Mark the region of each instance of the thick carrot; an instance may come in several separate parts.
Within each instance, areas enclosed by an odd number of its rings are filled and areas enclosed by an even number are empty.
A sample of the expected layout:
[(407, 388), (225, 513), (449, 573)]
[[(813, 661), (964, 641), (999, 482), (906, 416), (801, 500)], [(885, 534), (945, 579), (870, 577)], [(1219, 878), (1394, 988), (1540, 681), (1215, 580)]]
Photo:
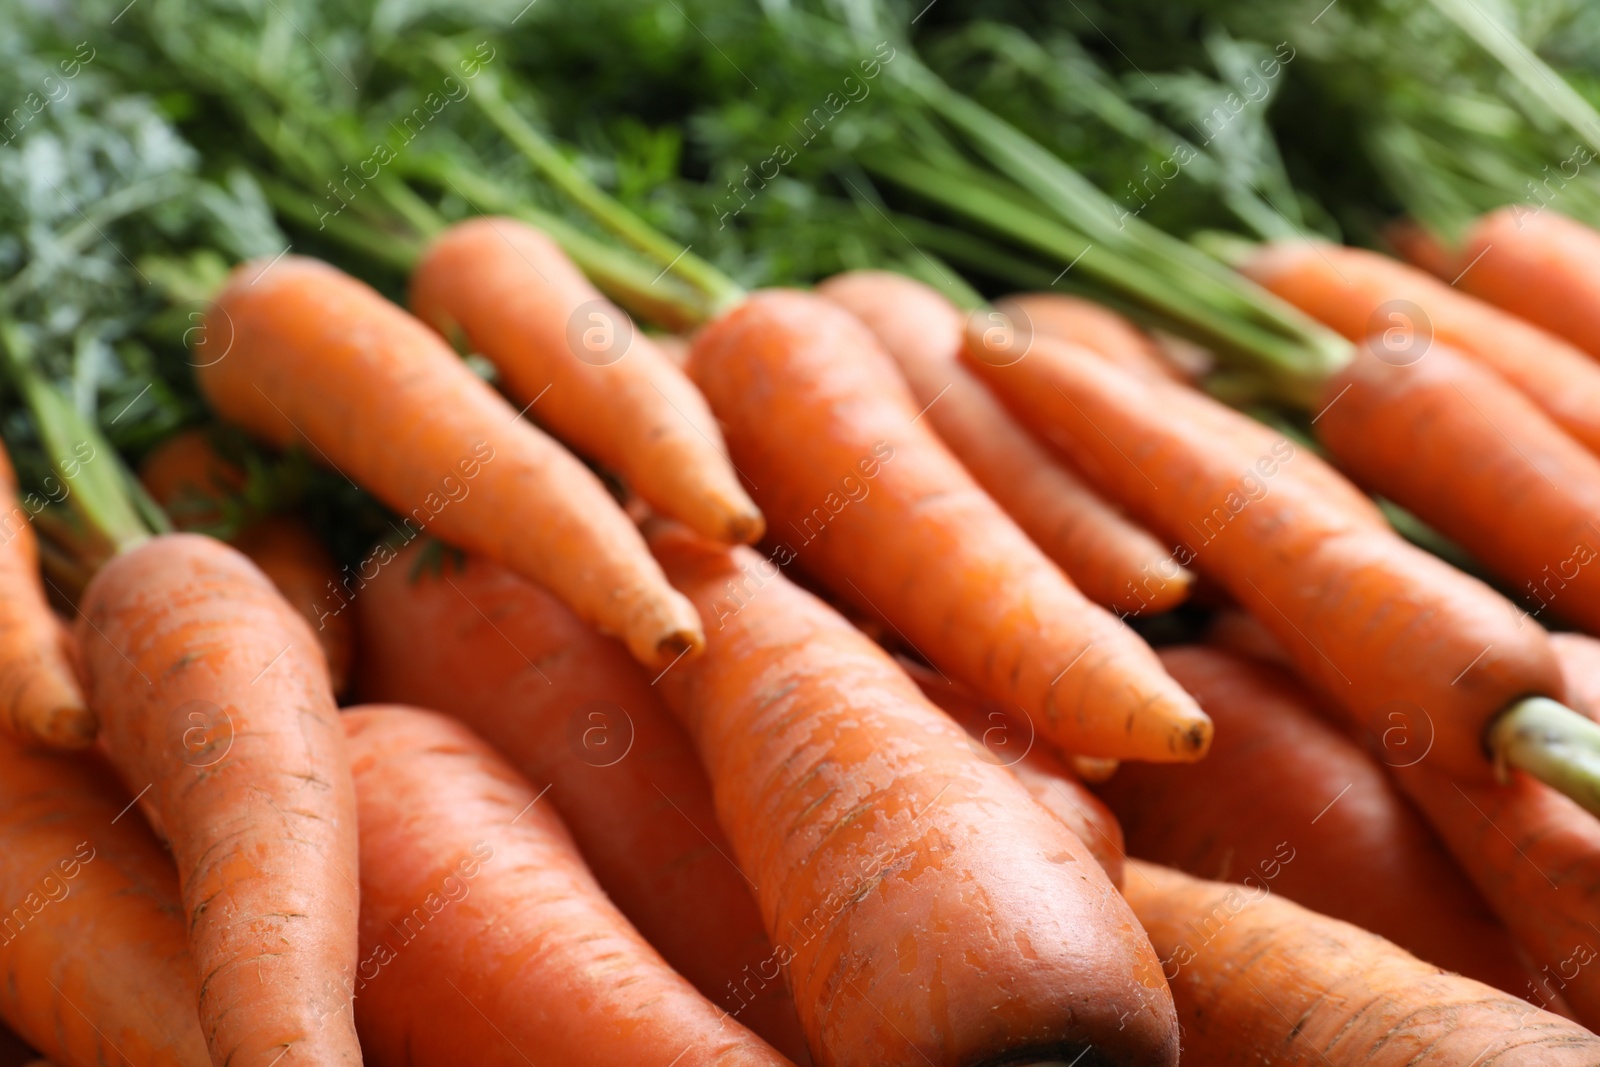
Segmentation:
[(84, 593), (79, 634), (90, 701), (100, 714), (106, 747), (118, 769), (172, 847), (199, 991), (199, 1016), (215, 1062), (241, 1067), (360, 1064), (350, 1008), (336, 984), (356, 964), (355, 802), (323, 656), (305, 622), (285, 603), (263, 574), (238, 552), (211, 538), (182, 533), (158, 537), (121, 552), (101, 569)]
[(1524, 995), (1530, 972), (1518, 959), (1513, 941), (1410, 805), (1369, 755), (1318, 716), (1308, 693), (1281, 671), (1205, 647), (1172, 647), (1160, 653), (1170, 673), (1198, 699), (1219, 728), (1208, 759), (1190, 767), (1162, 769), (1128, 766), (1098, 790), (1124, 825), (1131, 854), (1197, 875), (1270, 890), (1309, 908), (1376, 933), (1424, 959), (1515, 994)]
[(1241, 269), (1260, 284), (1355, 342), (1373, 336), (1394, 337), (1392, 361), (1409, 361), (1433, 343), (1453, 346), (1502, 376), (1591, 451), (1600, 451), (1600, 366), (1568, 342), (1406, 264), (1371, 251), (1329, 244), (1291, 243), (1261, 246)]
[[(329, 590), (339, 582), (339, 571), (329, 551), (304, 523), (289, 515), (272, 515), (250, 524), (232, 538), (232, 544), (255, 563), (311, 626), (325, 655), (334, 693), (343, 693), (350, 674), (354, 640), (352, 619), (343, 613), (326, 611)], [(245, 489), (245, 473), (219, 455), (203, 430), (188, 430), (172, 436), (149, 455), (141, 465), (138, 477), (179, 528), (192, 529), (217, 523), (223, 519), (222, 498)]]
[[(1384, 530), (1359, 520), (1304, 481), (1277, 475), (1304, 451), (1254, 453), (1240, 438), (1212, 433), (1208, 422), (1246, 419), (1193, 392), (1182, 407), (1136, 379), (1074, 347), (1036, 336), (1026, 357), (1015, 363), (967, 349), (971, 362), (1028, 421), (1057, 430), (1109, 468), (1121, 464), (1125, 506), (1176, 541), (1188, 541), (1189, 562), (1213, 577), (1275, 634), (1303, 675), (1340, 707), (1357, 727), (1381, 736), (1397, 714), (1407, 719), (1420, 744), (1424, 730), (1432, 737), (1427, 759), (1462, 777), (1490, 778), (1484, 735), (1490, 722), (1515, 701), (1530, 695), (1563, 696), (1563, 682), (1542, 628), (1524, 624), (1510, 604), (1479, 582)], [(1187, 415), (1196, 403), (1214, 407), (1206, 423)]]
[(1268, 1064), (1313, 1067), (1454, 1067), (1465, 1064), (1509, 1067), (1593, 1064), (1600, 1055), (1600, 1038), (1571, 1022), (1473, 980), (1438, 970), (1377, 936), (1260, 890), (1199, 880), (1153, 864), (1131, 862), (1125, 894), (1164, 961), (1184, 1030), (1184, 1063), (1203, 1066)]
[(1186, 599), (1194, 576), (1178, 565), (1154, 538), (1119, 513), (1044, 445), (1032, 436), (959, 361), (965, 322), (955, 307), (933, 288), (908, 277), (884, 271), (857, 271), (835, 276), (817, 287), (818, 294), (848, 310), (867, 326), (899, 366), (923, 415), (973, 477), (1089, 598), (1124, 615), (1167, 611)]
[(17, 481), (8, 454), (0, 446), (0, 574), (0, 705), (4, 712), (0, 722), (16, 738), (56, 748), (81, 748), (93, 742), (98, 723), (94, 714), (87, 706), (72, 667), (64, 632), (46, 601), (39, 570), (39, 549), (30, 514), (18, 497)]
[(772, 964), (772, 951), (751, 891), (715, 818), (709, 782), (685, 733), (660, 702), (657, 690), (619, 644), (598, 634), (542, 588), (481, 556), (420, 566), (428, 549), (420, 544), (400, 552), (354, 601), (361, 649), (359, 691), (364, 700), (403, 702), (450, 714), (489, 741), (536, 786), (550, 785), (547, 801), (560, 814), (605, 893), (670, 964), (714, 1002), (793, 1059), (806, 1054), (795, 1009)]
[(457, 358), (435, 333), (362, 283), (316, 260), (286, 256), (274, 262), (246, 264), (236, 270), (208, 313), (197, 357), (201, 387), (220, 413), (278, 446), (304, 441), (318, 457), (361, 483), (404, 516), (405, 523), (497, 560), (543, 584), (588, 621), (623, 638), (636, 659), (659, 667), (704, 642), (692, 609), (668, 586), (635, 530), (590, 471), (530, 424)]
[(1559, 632), (1550, 634), (1550, 640), (1561, 665), (1572, 707), (1594, 720), (1600, 721), (1600, 640), (1584, 634)]
[(493, 362), (517, 404), (529, 404), (531, 416), (580, 451), (623, 475), (630, 487), (661, 513), (683, 521), (705, 537), (748, 543), (760, 538), (764, 522), (729, 463), (719, 429), (705, 401), (679, 368), (665, 357), (651, 337), (635, 329), (625, 313), (606, 300), (546, 234), (516, 219), (479, 217), (451, 226), (428, 247), (412, 274), (410, 302), (417, 315), (449, 337), (461, 330), (476, 349)]
[(1492, 371), (1438, 343), (1418, 363), (1396, 366), (1365, 349), (1324, 387), (1325, 407), (1316, 427), (1319, 438), (1355, 479), (1405, 506), (1442, 533), (1458, 542), (1519, 592), (1534, 617), (1557, 616), (1600, 630), (1600, 460), (1549, 420), (1537, 407)]
[(9, 739), (0, 739), (0, 897), (6, 909), (0, 918), (0, 1017), (40, 1052), (65, 1067), (128, 1063), (146, 1067), (207, 1067), (211, 1063), (195, 1009), (197, 980), (185, 947), (184, 925), (172, 863), (139, 817), (128, 812), (131, 797), (116, 782), (114, 772), (95, 756), (30, 753)]
[(723, 421), (735, 461), (754, 480), (758, 502), (781, 538), (777, 559), (797, 559), (841, 597), (883, 618), (924, 658), (987, 696), (1020, 704), (1050, 743), (1076, 754), (1169, 761), (1199, 759), (1209, 739), (1209, 723), (1183, 691), (1165, 677), (1148, 646), (1116, 619), (1084, 598), (971, 477), (925, 423), (892, 361), (855, 317), (821, 298), (791, 290), (759, 292), (696, 335), (689, 370)]
[(1010, 314), (1016, 324), (1025, 330), (1077, 344), (1098, 354), (1143, 379), (1183, 381), (1183, 377), (1163, 355), (1154, 341), (1123, 316), (1093, 301), (1058, 293), (1035, 292), (1009, 295), (997, 302), (997, 309)]
[[(1177, 1062), (1177, 1034), (1156, 959), (1098, 863), (1073, 833), (1031, 799), (1014, 775), (975, 753), (966, 733), (933, 706), (878, 646), (752, 551), (711, 545), (677, 529), (656, 529), (651, 543), (675, 583), (691, 595), (707, 622), (708, 652), (667, 671), (658, 684), (697, 745), (736, 858), (755, 884), (763, 915), (819, 1064), (956, 1065), (1087, 1058), (1104, 1064)], [(730, 588), (747, 591), (737, 612), (725, 611)]]
[(398, 706), (365, 706), (343, 715), (357, 790), (361, 831), (361, 960), (352, 983), (363, 1046), (378, 1065), (569, 1065), (782, 1065), (790, 1062), (720, 1011), (670, 968), (615, 908), (585, 866), (563, 824), (534, 788), (465, 726), (441, 716)]

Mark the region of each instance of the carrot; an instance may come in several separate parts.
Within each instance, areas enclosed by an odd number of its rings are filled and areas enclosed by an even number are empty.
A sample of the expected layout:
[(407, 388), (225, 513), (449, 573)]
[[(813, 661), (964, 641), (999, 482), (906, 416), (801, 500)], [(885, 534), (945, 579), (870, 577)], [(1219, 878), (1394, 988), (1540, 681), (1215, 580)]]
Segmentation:
[(904, 276), (882, 271), (857, 271), (835, 276), (819, 286), (816, 293), (854, 313), (898, 364), (921, 412), (972, 476), (1089, 598), (1124, 615), (1166, 611), (1186, 600), (1194, 576), (1176, 564), (1154, 538), (1120, 514), (1013, 418), (986, 387), (958, 362), (964, 334), (962, 315), (933, 288)]
[(98, 721), (86, 704), (73, 670), (64, 632), (46, 601), (39, 570), (39, 548), (29, 511), (19, 497), (16, 477), (4, 448), (0, 447), (0, 546), (0, 704), (4, 710), (3, 725), (14, 737), (55, 748), (78, 748), (93, 743)]
[(325, 665), (309, 628), (247, 559), (219, 541), (183, 533), (152, 538), (121, 552), (100, 570), (83, 595), (79, 636), (90, 703), (100, 713), (106, 749), (173, 851), (199, 995), (199, 1015), (214, 1061), (240, 1067), (360, 1064), (353, 1022), (334, 982), (356, 963), (355, 803)]
[(364, 700), (410, 703), (452, 715), (486, 739), (535, 785), (550, 785), (548, 800), (570, 830), (596, 879), (618, 908), (673, 967), (713, 1001), (793, 1059), (806, 1054), (796, 1012), (771, 963), (772, 949), (750, 890), (715, 819), (709, 782), (687, 737), (659, 700), (657, 691), (619, 644), (596, 633), (542, 588), (480, 556), (426, 567), (425, 545), (404, 549), (365, 589), (354, 605), (361, 648), (359, 690)]
[(1407, 265), (1374, 252), (1330, 244), (1292, 243), (1261, 246), (1241, 268), (1247, 276), (1355, 342), (1373, 335), (1394, 339), (1392, 361), (1409, 362), (1435, 344), (1450, 345), (1495, 371), (1591, 451), (1600, 451), (1600, 369), (1581, 351), (1565, 341)]
[(1192, 874), (1269, 890), (1323, 914), (1358, 925), (1431, 962), (1521, 996), (1530, 974), (1518, 959), (1513, 941), (1403, 796), (1366, 752), (1321, 720), (1304, 690), (1280, 671), (1205, 647), (1172, 647), (1160, 652), (1168, 671), (1198, 699), (1219, 727), (1209, 758), (1191, 767), (1163, 769), (1129, 766), (1098, 790), (1124, 825), (1131, 853)]
[(545, 585), (585, 619), (624, 639), (636, 659), (659, 667), (703, 644), (691, 607), (669, 588), (638, 534), (593, 474), (532, 426), (466, 367), (432, 331), (358, 281), (316, 260), (286, 257), (238, 267), (208, 312), (197, 358), (201, 388), (219, 413), (279, 447), (304, 440), (322, 460), (361, 482), (404, 517), (409, 530), (425, 529), (472, 551), (480, 552)]
[(1308, 910), (1268, 892), (1200, 880), (1149, 863), (1131, 862), (1125, 894), (1164, 961), (1184, 1030), (1184, 1063), (1204, 1067), (1269, 1063), (1310, 1067), (1428, 1067), (1592, 1064), (1600, 1054), (1600, 1039), (1577, 1025), (1468, 978), (1443, 972), (1375, 935)]
[(1600, 721), (1600, 639), (1577, 633), (1558, 632), (1550, 634), (1550, 641), (1560, 663), (1569, 695), (1572, 699), (1571, 706), (1593, 720)]
[(1025, 330), (1079, 345), (1096, 353), (1142, 379), (1183, 381), (1183, 377), (1171, 363), (1164, 358), (1158, 345), (1126, 318), (1093, 301), (1058, 293), (1035, 292), (1009, 295), (997, 302), (997, 309), (1010, 315)]
[(459, 330), (495, 365), (514, 399), (557, 436), (619, 473), (655, 510), (682, 521), (704, 536), (738, 543), (760, 539), (764, 521), (729, 463), (719, 429), (705, 402), (679, 368), (590, 283), (550, 237), (523, 222), (508, 218), (476, 218), (451, 226), (428, 247), (411, 276), (411, 304), (417, 315), (449, 337)]
[(146, 1067), (209, 1067), (210, 1061), (195, 1010), (196, 978), (185, 948), (185, 932), (172, 863), (139, 818), (126, 812), (130, 801), (110, 769), (95, 756), (31, 753), (9, 739), (0, 739), (0, 899), (7, 910), (0, 915), (0, 1016), (34, 1048), (64, 1067), (128, 1063)]
[[(250, 524), (234, 536), (231, 543), (260, 568), (289, 603), (310, 623), (326, 658), (334, 693), (344, 692), (350, 674), (353, 651), (353, 625), (347, 615), (325, 610), (328, 589), (337, 583), (340, 575), (331, 554), (304, 523), (288, 515), (269, 515)], [(188, 430), (170, 437), (147, 456), (138, 473), (143, 485), (182, 529), (194, 529), (223, 521), (220, 499), (244, 491), (246, 473), (220, 456), (203, 430)]]
[[(1398, 713), (1434, 733), (1428, 759), (1457, 775), (1487, 780), (1492, 769), (1484, 751), (1486, 727), (1514, 702), (1530, 695), (1561, 696), (1565, 687), (1542, 629), (1523, 624), (1509, 604), (1485, 586), (1385, 530), (1360, 521), (1302, 479), (1277, 476), (1302, 458), (1293, 446), (1256, 454), (1241, 438), (1213, 433), (1211, 423), (1245, 420), (1199, 394), (1152, 388), (1074, 347), (1037, 336), (1020, 362), (974, 353), (969, 336), (969, 361), (1028, 421), (1055, 429), (1109, 468), (1122, 465), (1125, 507), (1173, 540), (1188, 542), (1178, 560), (1214, 577), (1279, 639), (1301, 674), (1337, 704), (1356, 727), (1380, 736)], [(1199, 404), (1212, 409), (1204, 422), (1188, 415)]]
[[(1087, 1057), (1104, 1064), (1177, 1062), (1177, 1034), (1155, 958), (1104, 873), (1076, 836), (1032, 800), (1013, 775), (974, 752), (966, 733), (931, 705), (879, 647), (753, 552), (697, 541), (681, 528), (656, 528), (650, 542), (675, 584), (689, 593), (707, 622), (708, 652), (667, 671), (659, 682), (668, 704), (688, 729), (712, 781), (717, 812), (740, 864), (756, 886), (760, 907), (818, 1063), (940, 1066)], [(738, 611), (726, 611), (730, 588), (746, 590)]]
[(1115, 886), (1122, 885), (1125, 845), (1122, 831), (1115, 816), (1058, 757), (1036, 744), (1025, 717), (997, 702), (984, 699), (925, 666), (902, 658), (897, 662), (917, 684), (923, 695), (964, 729), (975, 744), (974, 751), (1013, 772), (1035, 801), (1065, 824), (1093, 854)]
[(790, 1062), (718, 1010), (670, 967), (615, 908), (587, 870), (564, 826), (535, 789), (463, 725), (433, 714), (396, 706), (366, 706), (343, 715), (357, 790), (361, 831), (361, 960), (352, 983), (363, 1046), (377, 1064), (567, 1065), (778, 1065)]
[(1116, 758), (1190, 761), (1204, 754), (1210, 725), (1185, 693), (1163, 675), (1150, 649), (1115, 618), (1087, 601), (975, 482), (917, 415), (917, 407), (890, 359), (856, 318), (815, 295), (771, 289), (754, 295), (695, 336), (689, 368), (724, 424), (735, 462), (754, 481), (758, 503), (786, 541), (774, 551), (782, 563), (797, 558), (841, 597), (885, 619), (924, 658), (985, 695), (1019, 704), (1051, 743), (1073, 753)]

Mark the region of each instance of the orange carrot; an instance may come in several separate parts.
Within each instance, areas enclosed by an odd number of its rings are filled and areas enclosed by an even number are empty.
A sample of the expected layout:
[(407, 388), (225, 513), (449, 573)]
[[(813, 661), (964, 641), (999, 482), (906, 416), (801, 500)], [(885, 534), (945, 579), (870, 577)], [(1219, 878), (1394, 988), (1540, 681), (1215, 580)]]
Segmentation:
[(947, 299), (930, 287), (905, 276), (881, 271), (856, 271), (836, 276), (818, 286), (818, 294), (848, 310), (870, 329), (899, 366), (922, 413), (973, 477), (1085, 594), (1098, 603), (1124, 614), (1165, 612), (1186, 599), (1193, 579), (1150, 535), (1120, 514), (1013, 418), (986, 387), (958, 362), (964, 335), (962, 316)]
[[(656, 529), (651, 543), (675, 583), (690, 594), (707, 622), (708, 652), (667, 671), (659, 682), (669, 705), (689, 730), (713, 784), (716, 807), (737, 859), (756, 886), (762, 912), (816, 1058), (821, 1064), (940, 1065), (1087, 1059), (1104, 1064), (1177, 1062), (1177, 1032), (1150, 947), (1094, 858), (1071, 831), (1033, 801), (1014, 776), (975, 753), (966, 733), (933, 707), (879, 647), (753, 552), (712, 545), (677, 529)], [(724, 611), (729, 588), (747, 591), (737, 612)]]
[(31, 1045), (64, 1067), (90, 1067), (126, 1063), (147, 1067), (208, 1067), (211, 1062), (194, 1008), (197, 982), (184, 942), (184, 926), (172, 862), (137, 816), (129, 814), (130, 797), (120, 788), (111, 769), (94, 756), (29, 753), (9, 739), (0, 739), (0, 907), (0, 974), (0, 1016)]
[(790, 1062), (713, 1006), (672, 970), (614, 907), (584, 865), (565, 827), (535, 789), (463, 725), (443, 717), (402, 707), (369, 705), (343, 715), (357, 788), (361, 834), (361, 960), (352, 982), (363, 1046), (376, 1063), (417, 1065), (569, 1065), (782, 1065)]
[(475, 218), (450, 227), (427, 248), (411, 277), (411, 304), (417, 315), (449, 337), (458, 329), (495, 365), (512, 397), (558, 437), (622, 475), (633, 490), (663, 514), (681, 520), (706, 537), (736, 542), (752, 542), (760, 538), (764, 521), (730, 466), (717, 424), (701, 395), (648, 335), (636, 330), (626, 314), (602, 297), (553, 240), (535, 228), (511, 218)]
[(670, 964), (708, 997), (791, 1058), (804, 1057), (804, 1043), (795, 1010), (772, 965), (772, 950), (748, 884), (730, 858), (731, 848), (716, 821), (709, 784), (688, 737), (659, 701), (657, 691), (620, 645), (594, 632), (545, 590), (480, 556), (426, 566), (426, 545), (404, 549), (366, 588), (354, 604), (361, 649), (360, 694), (366, 700), (404, 702), (450, 714), (484, 737), (536, 786), (551, 785), (547, 800), (560, 814), (605, 893)]
[(1409, 266), (1374, 252), (1330, 244), (1298, 242), (1262, 246), (1242, 268), (1249, 277), (1355, 342), (1376, 335), (1386, 340), (1393, 361), (1410, 361), (1433, 344), (1450, 345), (1495, 371), (1591, 451), (1600, 451), (1600, 366), (1566, 341)]
[(699, 332), (693, 344), (689, 371), (723, 421), (735, 462), (755, 482), (758, 502), (785, 541), (774, 553), (782, 563), (797, 558), (838, 595), (883, 618), (924, 658), (987, 696), (1020, 704), (1051, 743), (1071, 752), (1116, 758), (1189, 761), (1204, 755), (1210, 725), (1184, 692), (1164, 676), (1148, 647), (1116, 619), (1086, 600), (976, 483), (926, 425), (893, 363), (854, 316), (818, 297), (794, 291), (762, 291)]
[[(1305, 481), (1278, 475), (1300, 459), (1301, 448), (1255, 453), (1239, 437), (1213, 433), (1210, 423), (1245, 420), (1192, 390), (1181, 404), (1174, 399), (1182, 390), (1153, 388), (1074, 347), (1036, 336), (1025, 358), (1013, 363), (1002, 354), (968, 352), (971, 362), (1028, 421), (1055, 429), (1109, 468), (1121, 464), (1125, 506), (1172, 539), (1187, 542), (1189, 562), (1213, 577), (1277, 636), (1303, 677), (1340, 706), (1355, 726), (1377, 735), (1392, 727), (1395, 714), (1409, 719), (1413, 729), (1434, 731), (1428, 759), (1457, 775), (1487, 780), (1492, 770), (1484, 746), (1486, 726), (1513, 702), (1530, 695), (1563, 696), (1563, 682), (1543, 631), (1520, 620), (1512, 607), (1490, 589), (1385, 530), (1358, 520)], [(1202, 403), (1213, 409), (1204, 422), (1188, 414)]]
[(1270, 893), (1196, 879), (1155, 865), (1133, 862), (1124, 892), (1164, 961), (1184, 1030), (1184, 1063), (1199, 1066), (1272, 1064), (1287, 1067), (1444, 1067), (1465, 1064), (1507, 1067), (1593, 1064), (1600, 1055), (1600, 1039), (1571, 1022), (1470, 979), (1440, 971), (1381, 938), (1349, 924), (1317, 914)]
[(1158, 345), (1126, 318), (1101, 305), (1085, 299), (1052, 292), (1011, 294), (997, 302), (997, 309), (1011, 315), (1014, 321), (1028, 331), (1079, 345), (1094, 352), (1142, 379), (1183, 381), (1183, 376), (1163, 356)]
[(46, 600), (39, 572), (39, 549), (30, 514), (17, 494), (17, 481), (8, 456), (0, 446), (0, 565), (0, 706), (4, 712), (0, 722), (16, 738), (56, 748), (80, 748), (92, 743), (98, 725), (94, 714), (87, 706), (73, 671), (64, 633)]
[(1196, 697), (1218, 725), (1218, 734), (1206, 761), (1184, 768), (1128, 767), (1098, 790), (1124, 824), (1131, 853), (1193, 874), (1270, 890), (1322, 914), (1354, 923), (1431, 962), (1515, 994), (1524, 995), (1530, 972), (1519, 960), (1511, 938), (1407, 801), (1368, 754), (1318, 716), (1309, 694), (1281, 671), (1205, 647), (1172, 647), (1160, 653), (1170, 673)]
[(1596, 721), (1600, 721), (1600, 640), (1583, 634), (1558, 632), (1550, 634), (1550, 641), (1561, 665), (1572, 707)]
[(219, 413), (279, 447), (304, 441), (319, 458), (363, 484), (404, 516), (408, 529), (423, 529), (509, 566), (543, 584), (587, 620), (624, 639), (636, 659), (660, 667), (704, 642), (691, 607), (669, 588), (638, 534), (592, 473), (532, 426), (468, 369), (431, 330), (353, 278), (313, 259), (288, 257), (238, 267), (208, 313), (198, 354), (200, 385)]
[(112, 760), (174, 852), (190, 950), (199, 984), (199, 1015), (214, 1061), (239, 1067), (357, 1065), (361, 1062), (348, 1003), (335, 986), (356, 962), (356, 841), (352, 787), (323, 657), (307, 625), (248, 560), (221, 542), (191, 534), (171, 534), (125, 549), (101, 569), (84, 593), (79, 635), (90, 702), (100, 714), (104, 739)]

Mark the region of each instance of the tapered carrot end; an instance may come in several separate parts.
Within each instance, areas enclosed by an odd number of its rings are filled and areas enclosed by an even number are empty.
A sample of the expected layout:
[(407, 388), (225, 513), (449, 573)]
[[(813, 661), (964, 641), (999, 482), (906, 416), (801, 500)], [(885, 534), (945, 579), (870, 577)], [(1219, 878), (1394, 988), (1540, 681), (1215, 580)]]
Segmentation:
[(1068, 756), (1069, 765), (1080, 780), (1087, 783), (1101, 783), (1109, 780), (1114, 776), (1120, 765), (1119, 760), (1077, 755)]
[(16, 731), (25, 741), (52, 749), (65, 750), (84, 749), (93, 744), (98, 732), (98, 716), (82, 703), (60, 703), (29, 710), (17, 718)]
[(749, 509), (732, 514), (727, 518), (726, 529), (726, 542), (736, 544), (756, 544), (765, 533), (765, 520), (761, 512), (752, 505)]

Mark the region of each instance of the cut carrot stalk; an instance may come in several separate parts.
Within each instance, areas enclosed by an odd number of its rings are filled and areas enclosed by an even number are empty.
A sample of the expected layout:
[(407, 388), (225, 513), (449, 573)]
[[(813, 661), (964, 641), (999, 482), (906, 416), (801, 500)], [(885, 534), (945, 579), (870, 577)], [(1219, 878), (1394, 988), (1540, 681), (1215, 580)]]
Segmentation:
[(363, 1046), (377, 1063), (542, 1067), (582, 1063), (605, 1067), (676, 1063), (680, 1067), (783, 1065), (790, 1062), (711, 1004), (670, 967), (616, 909), (588, 871), (563, 824), (537, 790), (463, 725), (439, 715), (401, 707), (367, 705), (343, 715), (360, 804), (362, 953), (352, 984)]
[(1033, 292), (1013, 294), (998, 301), (996, 307), (1032, 331), (1076, 344), (1095, 352), (1143, 379), (1184, 381), (1183, 376), (1162, 354), (1160, 347), (1130, 321), (1108, 308), (1089, 300), (1059, 293)]
[(459, 331), (497, 368), (509, 393), (539, 422), (582, 453), (619, 472), (633, 489), (660, 513), (681, 520), (706, 537), (740, 543), (758, 540), (763, 528), (761, 516), (730, 466), (717, 424), (703, 398), (677, 367), (581, 274), (553, 240), (532, 226), (510, 218), (476, 218), (450, 227), (428, 247), (412, 275), (410, 300), (416, 314), (449, 338)]
[(617, 642), (601, 636), (539, 586), (482, 557), (442, 558), (428, 567), (429, 544), (404, 548), (353, 601), (361, 649), (359, 687), (362, 699), (408, 703), (447, 713), (483, 736), (537, 787), (550, 786), (546, 800), (560, 814), (605, 893), (670, 964), (724, 1010), (793, 1059), (806, 1055), (793, 1003), (779, 977), (751, 888), (730, 858), (731, 849), (715, 818), (709, 783), (687, 736), (660, 702), (657, 689)]
[(246, 264), (236, 270), (208, 312), (198, 355), (200, 386), (221, 414), (279, 447), (302, 442), (321, 460), (360, 482), (415, 527), (497, 560), (545, 585), (587, 620), (624, 639), (636, 659), (659, 668), (700, 647), (704, 639), (691, 607), (668, 586), (635, 530), (592, 472), (527, 422), (455, 356), (433, 331), (356, 280), (316, 260), (285, 256), (275, 262)]
[(1130, 862), (1125, 894), (1164, 961), (1183, 1025), (1185, 1063), (1205, 1065), (1269, 1063), (1294, 1067), (1453, 1067), (1460, 1064), (1588, 1065), (1600, 1055), (1600, 1039), (1574, 1023), (1472, 980), (1437, 969), (1377, 936), (1349, 924), (1317, 914), (1269, 892), (1196, 879), (1153, 864)]
[(1119, 513), (1010, 416), (990, 391), (958, 361), (964, 335), (964, 316), (936, 290), (908, 277), (881, 271), (855, 271), (832, 278), (818, 286), (817, 293), (849, 311), (865, 324), (898, 364), (924, 417), (973, 477), (1091, 600), (1124, 614), (1160, 613), (1186, 600), (1194, 576), (1176, 563), (1154, 538)]
[[(657, 684), (695, 742), (713, 784), (717, 810), (737, 859), (756, 886), (762, 911), (818, 1063), (891, 1065), (1068, 1062), (1081, 1055), (1103, 1064), (1175, 1064), (1179, 1044), (1166, 991), (1148, 942), (1092, 855), (1069, 829), (1034, 802), (1015, 776), (975, 752), (967, 734), (931, 705), (879, 647), (755, 553), (696, 540), (681, 528), (656, 528), (650, 542), (676, 584), (690, 594), (707, 622), (708, 652), (667, 671)], [(738, 611), (726, 610), (730, 588), (746, 590)]]

